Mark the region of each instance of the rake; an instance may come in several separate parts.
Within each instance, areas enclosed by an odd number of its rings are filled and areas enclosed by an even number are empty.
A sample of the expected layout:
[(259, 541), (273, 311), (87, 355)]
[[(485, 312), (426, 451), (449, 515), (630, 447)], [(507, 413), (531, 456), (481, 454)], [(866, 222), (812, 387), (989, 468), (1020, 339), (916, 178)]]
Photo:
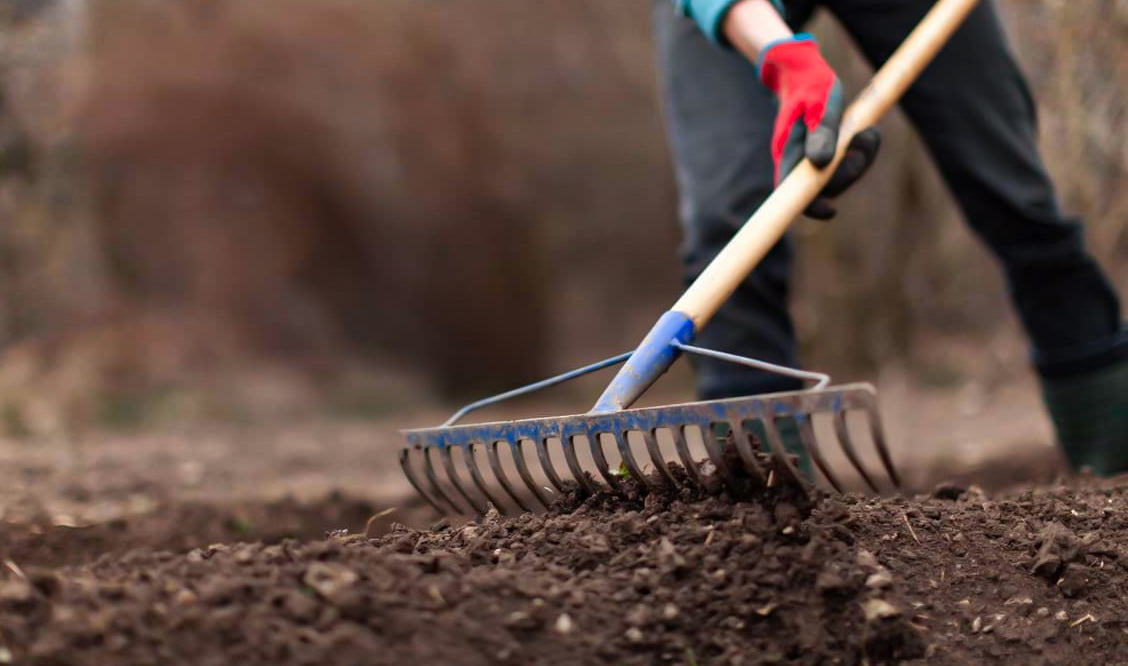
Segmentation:
[[(637, 348), (630, 352), (467, 405), (438, 427), (403, 431), (407, 444), (400, 453), (400, 465), (413, 488), (440, 513), (483, 515), (492, 503), (499, 511), (533, 511), (551, 504), (553, 495), (575, 486), (590, 494), (605, 489), (622, 493), (627, 474), (650, 491), (685, 483), (709, 488), (713, 476), (731, 490), (749, 482), (771, 487), (777, 474), (806, 491), (812, 483), (789, 456), (781, 427), (787, 420), (816, 468), (836, 491), (844, 487), (823, 453), (835, 444), (869, 490), (879, 494), (882, 489), (862, 460), (855, 440), (869, 440), (890, 488), (899, 489), (900, 481), (886, 442), (874, 388), (868, 384), (829, 385), (828, 376), (694, 346), (691, 341), (830, 179), (854, 133), (873, 124), (895, 103), (975, 6), (978, 0), (940, 0), (876, 74), (844, 114), (835, 160), (821, 171), (805, 159), (782, 182), (668, 312), (662, 315)], [(640, 409), (628, 409), (681, 355), (688, 352), (796, 378), (813, 384), (805, 390)], [(473, 411), (625, 363), (590, 411), (580, 415), (465, 425), (456, 424)], [(674, 475), (671, 464), (683, 467), (684, 474)], [(765, 454), (773, 464), (765, 470)]]

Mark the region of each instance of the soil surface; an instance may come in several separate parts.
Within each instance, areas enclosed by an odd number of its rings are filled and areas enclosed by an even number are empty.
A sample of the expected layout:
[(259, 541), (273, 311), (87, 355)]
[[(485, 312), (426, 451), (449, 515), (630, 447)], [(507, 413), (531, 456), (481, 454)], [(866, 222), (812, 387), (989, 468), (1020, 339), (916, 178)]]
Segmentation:
[[(395, 513), (366, 518), (370, 505), (336, 495), (316, 504), (287, 502), (242, 509), (238, 520), (224, 507), (183, 506), (93, 527), (4, 528), (0, 540), (0, 663), (25, 664), (641, 664), (1128, 663), (1128, 606), (1122, 592), (1128, 582), (1128, 482), (1080, 480), (1068, 485), (988, 496), (979, 489), (947, 486), (915, 499), (804, 495), (780, 484), (735, 498), (686, 490), (664, 495), (564, 497), (548, 515), (492, 516), (464, 524), (441, 522), (424, 531), (393, 524)], [(320, 538), (311, 535), (310, 520), (343, 529)], [(422, 508), (404, 509), (418, 519)]]

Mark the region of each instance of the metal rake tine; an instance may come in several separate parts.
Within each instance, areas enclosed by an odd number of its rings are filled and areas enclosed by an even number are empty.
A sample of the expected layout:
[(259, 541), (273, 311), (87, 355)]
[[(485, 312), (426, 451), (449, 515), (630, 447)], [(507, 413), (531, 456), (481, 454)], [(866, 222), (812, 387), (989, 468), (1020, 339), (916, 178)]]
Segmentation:
[(594, 462), (601, 475), (607, 482), (611, 489), (621, 494), (623, 493), (619, 478), (610, 470), (602, 447), (602, 443), (599, 432), (595, 431), (588, 431), (587, 437), (591, 454)]
[(755, 457), (755, 453), (750, 445), (749, 436), (743, 425), (738, 419), (730, 424), (732, 431), (735, 446), (744, 464), (745, 469), (762, 488), (766, 485), (766, 476), (763, 469)]
[[(410, 484), (420, 496), (424, 498), (427, 502), (441, 514), (447, 513), (448, 509), (442, 506), (428, 493), (423, 491), (422, 486), (416, 477), (410, 462), (410, 455), (412, 448), (404, 447), (400, 453), (400, 461), (401, 467)], [(419, 447), (412, 447), (418, 449)]]
[[(490, 490), (479, 470), (474, 452), (474, 442), (466, 446), (465, 452), (467, 463), (466, 463), (471, 475), (472, 480), (488, 501), (498, 508), (499, 512), (503, 512), (504, 506), (494, 494)], [(485, 446), (483, 443), (478, 446)]]
[(447, 474), (455, 488), (478, 515), (484, 515), (487, 511), (489, 507), (479, 505), (463, 484), (460, 476), (455, 468), (453, 457), (450, 447), (443, 447), (441, 452), (445, 469)]
[(726, 463), (724, 459), (724, 452), (717, 440), (717, 435), (714, 426), (717, 424), (712, 424), (708, 427), (702, 429), (702, 435), (703, 441), (707, 454), (715, 467), (722, 476), (726, 485), (735, 492), (739, 490), (739, 482), (735, 475)]
[(690, 453), (684, 432), (684, 426), (679, 427), (675, 426), (670, 428), (675, 441), (675, 447), (681, 461), (689, 477), (693, 483), (705, 489), (706, 485), (699, 471), (697, 464), (693, 459)]
[(807, 494), (807, 481), (792, 463), (783, 444), (781, 435), (775, 423), (774, 410), (769, 404), (765, 410), (763, 424), (771, 455), (776, 464), (776, 469), (789, 476), (794, 483)]
[(830, 485), (839, 493), (843, 492), (842, 486), (831, 471), (820, 449), (814, 432), (813, 421), (809, 415), (801, 415), (796, 417), (799, 428), (800, 439), (809, 457)]
[(834, 424), (837, 437), (848, 460), (861, 477), (869, 489), (877, 495), (881, 492), (870, 476), (861, 461), (848, 430), (845, 410), (839, 409), (834, 412)]
[(547, 509), (550, 504), (550, 500), (544, 493), (543, 489), (538, 486), (532, 476), (526, 462), (523, 448), (520, 441), (514, 441), (510, 443), (511, 445), (511, 450), (518, 473), (522, 480), (541, 504)]
[[(554, 467), (547, 449), (547, 443), (549, 438), (538, 438), (534, 443), (540, 463), (550, 483), (559, 493), (565, 493), (564, 485)], [(566, 448), (563, 444), (563, 438), (561, 438), (562, 448)]]
[(670, 472), (658, 444), (657, 439), (656, 429), (641, 430), (647, 451), (652, 463), (665, 483), (672, 488), (677, 486), (673, 476)]
[[(499, 483), (511, 499), (517, 504), (519, 508), (525, 512), (534, 512), (518, 495), (511, 484), (502, 467), (497, 450), (499, 442), (495, 441), (487, 445), (487, 452), (490, 466)], [(498, 506), (500, 511), (501, 505)]]
[(628, 470), (631, 477), (637, 480), (649, 491), (654, 490), (649, 481), (647, 480), (640, 467), (636, 462), (631, 450), (629, 441), (628, 432), (623, 432), (615, 434), (616, 443), (622, 459)]
[(575, 436), (571, 436), (566, 439), (562, 437), (562, 445), (567, 464), (576, 482), (587, 492), (591, 494), (597, 493), (598, 489), (594, 483), (590, 480), (581, 467), (575, 453)]
[(891, 455), (886, 443), (884, 432), (879, 412), (871, 397), (867, 402), (865, 409), (870, 424), (873, 441), (883, 465), (895, 489), (900, 490), (901, 482), (891, 459)]
[(464, 509), (451, 499), (439, 481), (435, 472), (435, 468), (431, 453), (435, 450), (434, 447), (424, 447), (423, 451), (424, 463), (424, 472), (427, 479), (436, 495), (448, 504), (453, 509), (456, 514), (462, 514), (466, 513)]

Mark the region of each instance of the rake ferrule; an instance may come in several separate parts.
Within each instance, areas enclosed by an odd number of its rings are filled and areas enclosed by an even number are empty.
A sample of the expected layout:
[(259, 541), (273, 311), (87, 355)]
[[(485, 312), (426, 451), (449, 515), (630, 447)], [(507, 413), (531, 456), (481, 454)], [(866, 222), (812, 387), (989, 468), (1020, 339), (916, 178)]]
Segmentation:
[(694, 323), (687, 314), (672, 310), (663, 314), (604, 391), (589, 413), (596, 414), (616, 412), (630, 407), (672, 364), (680, 354), (680, 345), (690, 343), (696, 335)]

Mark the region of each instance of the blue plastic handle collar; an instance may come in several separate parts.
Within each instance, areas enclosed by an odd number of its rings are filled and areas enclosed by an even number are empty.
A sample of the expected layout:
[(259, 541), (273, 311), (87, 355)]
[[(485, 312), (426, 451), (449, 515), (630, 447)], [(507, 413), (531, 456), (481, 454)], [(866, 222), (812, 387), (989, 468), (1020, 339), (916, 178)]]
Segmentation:
[(590, 413), (606, 413), (618, 411), (628, 408), (670, 367), (680, 354), (674, 343), (688, 344), (694, 340), (695, 327), (691, 319), (682, 312), (668, 311), (662, 315), (628, 360), (602, 394)]

